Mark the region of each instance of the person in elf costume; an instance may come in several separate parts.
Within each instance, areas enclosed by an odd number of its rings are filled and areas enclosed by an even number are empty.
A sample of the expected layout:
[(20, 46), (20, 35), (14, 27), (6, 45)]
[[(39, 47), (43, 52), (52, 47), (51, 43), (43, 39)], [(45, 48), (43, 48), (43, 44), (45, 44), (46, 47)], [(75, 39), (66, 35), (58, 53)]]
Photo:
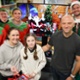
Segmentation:
[(0, 28), (0, 46), (1, 46), (5, 39), (7, 34), (6, 33), (5, 29), (1, 27)]
[(6, 38), (7, 33), (10, 27), (9, 28), (8, 22), (9, 24), (8, 15), (8, 11), (7, 13), (6, 9), (2, 8), (0, 8), (0, 45), (3, 43)]
[[(74, 33), (75, 31), (80, 37), (80, 2), (78, 1), (73, 1), (71, 4), (70, 9), (71, 7), (72, 13), (74, 16), (73, 16), (75, 21), (75, 25), (73, 29)], [(80, 80), (80, 70), (75, 77), (75, 80)], [(80, 65), (79, 64), (79, 66), (80, 66)]]
[(14, 18), (10, 21), (9, 25), (10, 27), (14, 27), (18, 29), (20, 34), (20, 40), (24, 45), (24, 37), (28, 32), (29, 34), (29, 28), (27, 23), (26, 23), (21, 20), (22, 13), (20, 9), (18, 8), (14, 8), (12, 12), (12, 17)]
[(80, 2), (78, 1), (73, 1), (71, 4), (70, 9), (71, 7), (72, 12), (75, 22), (75, 27), (73, 29), (74, 33), (75, 31), (80, 37)]

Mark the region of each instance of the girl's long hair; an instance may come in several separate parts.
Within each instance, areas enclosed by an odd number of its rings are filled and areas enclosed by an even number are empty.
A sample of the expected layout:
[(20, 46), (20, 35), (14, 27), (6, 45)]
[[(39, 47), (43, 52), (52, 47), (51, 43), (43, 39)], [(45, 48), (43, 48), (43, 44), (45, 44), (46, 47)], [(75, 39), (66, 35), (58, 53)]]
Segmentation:
[[(34, 34), (30, 33), (26, 35), (24, 40), (25, 44), (24, 52), (26, 56), (23, 56), (24, 59), (28, 59), (27, 50), (28, 45), (27, 45), (26, 41), (29, 36), (31, 36), (35, 38), (36, 41), (36, 36)], [(37, 53), (37, 49), (36, 51), (37, 47), (35, 43), (34, 50), (34, 56), (33, 56), (35, 61), (36, 60), (38, 59)]]

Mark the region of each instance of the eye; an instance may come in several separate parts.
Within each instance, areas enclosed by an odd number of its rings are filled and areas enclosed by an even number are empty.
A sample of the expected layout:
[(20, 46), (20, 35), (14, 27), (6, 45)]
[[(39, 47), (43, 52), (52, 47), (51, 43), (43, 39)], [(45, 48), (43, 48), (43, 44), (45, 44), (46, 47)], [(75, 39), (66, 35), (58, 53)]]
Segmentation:
[(68, 24), (72, 24), (70, 21)]
[(15, 36), (15, 34), (12, 34), (12, 36)]
[(16, 36), (19, 36), (19, 34), (16, 34)]
[(64, 25), (65, 25), (65, 23), (61, 23)]
[(16, 14), (18, 13), (13, 13)]
[(17, 13), (20, 15), (21, 15), (21, 13)]
[(27, 40), (27, 42), (30, 42), (30, 40)]
[(33, 39), (32, 41), (34, 41)]

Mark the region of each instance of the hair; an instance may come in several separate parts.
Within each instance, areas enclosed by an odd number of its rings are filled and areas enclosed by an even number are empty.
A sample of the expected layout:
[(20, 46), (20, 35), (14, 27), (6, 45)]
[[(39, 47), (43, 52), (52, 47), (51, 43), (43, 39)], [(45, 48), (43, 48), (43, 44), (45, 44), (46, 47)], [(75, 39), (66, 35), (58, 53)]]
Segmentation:
[(18, 31), (19, 30), (13, 27), (11, 27), (8, 32), (7, 35), (6, 39), (9, 40), (8, 35), (10, 35), (11, 31), (16, 30)]
[(12, 10), (12, 14), (15, 12), (13, 11), (19, 10), (21, 13), (22, 15), (22, 11), (18, 8), (17, 7)]
[(7, 12), (8, 14), (8, 11), (4, 8), (0, 8), (0, 12), (3, 11), (3, 12)]
[[(30, 36), (34, 37), (36, 41), (36, 36), (34, 34), (30, 33), (26, 35), (24, 41), (26, 44), (25, 45), (24, 52), (26, 56), (25, 57), (23, 56), (24, 59), (27, 59), (28, 57), (27, 52), (27, 48), (28, 46), (26, 42), (26, 39)], [(34, 50), (35, 48), (34, 54), (33, 58), (34, 56), (34, 60), (37, 60), (38, 58), (36, 49), (37, 47), (35, 43)]]

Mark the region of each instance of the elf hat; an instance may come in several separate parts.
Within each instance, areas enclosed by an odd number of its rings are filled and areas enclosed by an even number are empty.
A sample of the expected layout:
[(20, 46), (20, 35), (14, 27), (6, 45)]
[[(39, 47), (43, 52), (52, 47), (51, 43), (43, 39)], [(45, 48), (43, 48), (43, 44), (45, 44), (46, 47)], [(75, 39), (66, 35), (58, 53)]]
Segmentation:
[(72, 7), (76, 4), (80, 5), (80, 2), (78, 1), (73, 1), (71, 4), (70, 8), (72, 9)]
[(7, 11), (5, 8), (0, 8), (0, 11), (8, 12)]

